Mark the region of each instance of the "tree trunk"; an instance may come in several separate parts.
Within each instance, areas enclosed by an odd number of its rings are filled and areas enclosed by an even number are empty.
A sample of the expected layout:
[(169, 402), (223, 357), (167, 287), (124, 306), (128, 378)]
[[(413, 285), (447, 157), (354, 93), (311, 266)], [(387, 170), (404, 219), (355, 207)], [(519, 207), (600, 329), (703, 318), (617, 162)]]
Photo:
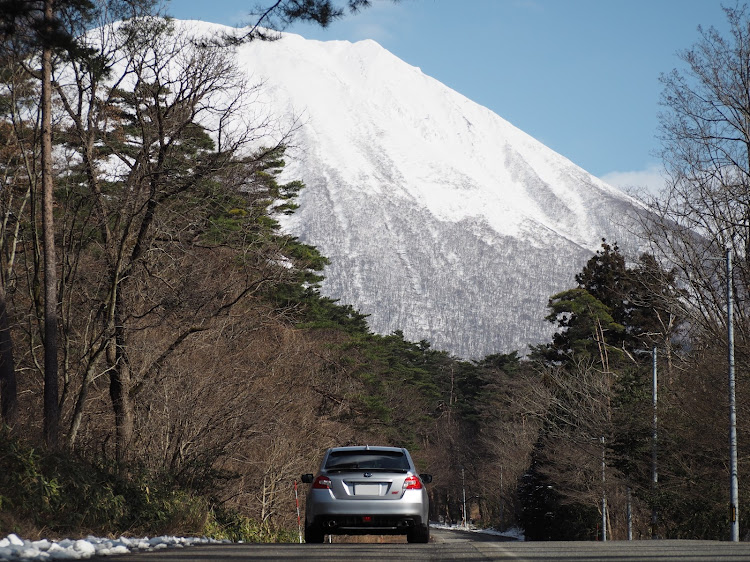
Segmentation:
[(133, 405), (130, 394), (131, 384), (129, 363), (125, 352), (126, 346), (124, 331), (121, 315), (122, 305), (119, 288), (116, 289), (114, 318), (115, 322), (115, 338), (110, 351), (110, 363), (112, 367), (110, 373), (110, 396), (115, 416), (116, 434), (116, 460), (119, 465), (125, 460), (127, 450), (131, 442), (134, 428), (134, 420)]
[[(57, 286), (55, 241), (54, 232), (52, 164), (51, 91), (51, 47), (45, 44), (42, 55), (42, 152), (41, 156), (42, 162), (43, 209), (44, 275), (45, 296), (44, 315), (44, 439), (46, 446), (54, 449), (58, 447), (59, 429), (58, 377), (57, 350)], [(44, 19), (48, 28), (53, 17), (53, 0), (45, 0), (44, 9)]]
[(98, 359), (103, 352), (97, 351), (87, 366), (74, 408), (67, 437), (67, 446), (70, 450), (74, 447), (80, 428), (83, 418), (83, 414), (86, 401), (90, 387), (94, 380), (95, 368)]
[(121, 363), (114, 368), (110, 376), (110, 395), (115, 416), (116, 432), (116, 460), (119, 465), (125, 460), (127, 448), (132, 438), (133, 430), (133, 425), (132, 404), (129, 397), (130, 377), (129, 369), (126, 364)]

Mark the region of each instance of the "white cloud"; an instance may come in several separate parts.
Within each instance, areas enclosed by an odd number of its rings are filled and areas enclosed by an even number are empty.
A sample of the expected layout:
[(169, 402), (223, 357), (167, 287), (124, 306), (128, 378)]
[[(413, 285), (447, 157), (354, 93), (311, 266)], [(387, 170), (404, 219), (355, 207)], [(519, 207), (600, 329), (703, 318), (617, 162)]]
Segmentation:
[(604, 181), (627, 192), (646, 192), (652, 195), (656, 195), (662, 192), (665, 186), (665, 179), (662, 167), (657, 164), (653, 164), (644, 170), (638, 171), (630, 171), (624, 172), (616, 171), (605, 174), (599, 178)]
[(355, 26), (351, 34), (352, 41), (357, 41), (365, 39), (372, 39), (382, 44), (393, 37), (387, 25), (380, 22), (371, 21), (355, 25)]

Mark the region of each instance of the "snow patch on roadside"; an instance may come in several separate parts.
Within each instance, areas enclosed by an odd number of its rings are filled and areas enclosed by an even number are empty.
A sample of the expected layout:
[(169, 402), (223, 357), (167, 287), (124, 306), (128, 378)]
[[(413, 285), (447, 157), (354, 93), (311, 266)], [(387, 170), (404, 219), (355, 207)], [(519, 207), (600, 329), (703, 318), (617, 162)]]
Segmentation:
[(473, 525), (465, 527), (461, 525), (453, 525), (431, 522), (430, 525), (431, 528), (463, 531), (486, 534), (511, 538), (520, 541), (524, 541), (525, 539), (524, 531), (516, 527), (509, 528), (505, 531), (501, 531), (491, 528), (479, 528)]
[(58, 541), (53, 541), (45, 539), (36, 541), (23, 540), (13, 533), (0, 540), (0, 560), (39, 560), (62, 559), (85, 559), (97, 556), (108, 556), (125, 554), (136, 551), (144, 551), (168, 548), (178, 548), (200, 544), (217, 544), (231, 541), (220, 541), (204, 537), (196, 538), (189, 538), (168, 536), (137, 538), (121, 537), (117, 539), (96, 538), (91, 536), (84, 539), (66, 539)]

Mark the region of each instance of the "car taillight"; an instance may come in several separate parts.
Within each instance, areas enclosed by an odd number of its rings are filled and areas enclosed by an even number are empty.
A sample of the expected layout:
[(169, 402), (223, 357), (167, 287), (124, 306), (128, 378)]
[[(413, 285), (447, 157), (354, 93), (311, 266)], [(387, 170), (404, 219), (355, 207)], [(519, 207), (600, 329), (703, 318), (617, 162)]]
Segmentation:
[(404, 481), (403, 488), (404, 490), (415, 489), (422, 489), (422, 484), (420, 480), (417, 476), (408, 476)]
[(313, 488), (318, 489), (331, 489), (331, 480), (327, 477), (322, 475), (317, 477), (313, 483)]

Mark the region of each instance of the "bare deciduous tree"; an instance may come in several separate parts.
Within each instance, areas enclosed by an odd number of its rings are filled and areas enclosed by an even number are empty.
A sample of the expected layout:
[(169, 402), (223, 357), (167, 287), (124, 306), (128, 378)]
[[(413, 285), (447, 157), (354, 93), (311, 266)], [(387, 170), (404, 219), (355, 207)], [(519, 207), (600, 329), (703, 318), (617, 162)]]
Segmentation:
[(657, 256), (666, 258), (676, 266), (682, 282), (688, 289), (679, 301), (689, 315), (691, 326), (715, 337), (722, 337), (726, 326), (724, 310), (726, 281), (721, 258), (726, 248), (731, 248), (736, 256), (735, 280), (737, 295), (737, 335), (745, 343), (750, 335), (747, 301), (744, 297), (750, 277), (750, 86), (750, 32), (747, 7), (725, 8), (731, 36), (725, 38), (715, 29), (700, 29), (701, 41), (679, 54), (686, 67), (662, 76), (664, 112), (660, 115), (662, 151), (669, 182), (665, 192), (651, 201), (655, 212), (646, 225), (648, 236)]
[[(245, 122), (246, 101), (257, 86), (246, 87), (227, 49), (194, 41), (187, 30), (175, 29), (167, 20), (141, 19), (100, 28), (98, 36), (90, 37), (91, 45), (99, 45), (102, 57), (110, 60), (111, 74), (105, 79), (99, 67), (74, 64), (61, 70), (57, 91), (71, 123), (67, 140), (72, 162), (79, 162), (80, 180), (74, 176), (68, 184), (65, 274), (65, 335), (84, 370), (68, 441), (76, 440), (88, 388), (99, 373), (107, 372), (117, 431), (117, 457), (122, 459), (134, 435), (134, 385), (139, 375), (133, 372), (134, 357), (128, 353), (133, 328), (165, 319), (165, 302), (174, 301), (175, 270), (188, 246), (198, 241), (211, 206), (219, 204), (212, 186), (239, 197), (268, 198), (268, 191), (256, 181), (256, 173), (276, 157), (284, 135), (274, 138), (275, 146), (250, 155), (252, 147), (269, 128), (269, 115), (249, 125)], [(274, 254), (261, 252), (252, 265), (265, 264), (248, 278), (224, 277), (237, 287), (224, 287), (225, 301), (209, 308), (197, 301), (194, 320), (183, 324), (171, 343), (154, 360), (153, 369), (193, 334), (207, 329), (207, 318), (225, 313), (285, 268), (273, 264)], [(87, 281), (87, 297), (96, 304), (90, 315), (95, 324), (78, 322), (81, 299), (76, 286)], [(82, 250), (95, 260), (79, 271)], [(84, 278), (93, 271), (100, 271), (98, 280)], [(248, 241), (243, 250), (249, 255), (253, 245)], [(192, 210), (185, 199), (194, 201)]]
[(38, 177), (35, 170), (37, 159), (34, 140), (36, 132), (36, 111), (28, 109), (30, 97), (37, 93), (20, 64), (15, 60), (17, 55), (10, 49), (2, 53), (3, 64), (2, 107), (6, 110), (0, 118), (3, 142), (0, 148), (0, 164), (2, 188), (0, 230), (1, 263), (0, 278), (0, 392), (2, 421), (11, 428), (16, 424), (18, 409), (17, 382), (11, 332), (11, 313), (7, 287), (13, 291), (17, 250), (21, 241), (21, 217), (25, 216), (33, 192), (36, 188)]

